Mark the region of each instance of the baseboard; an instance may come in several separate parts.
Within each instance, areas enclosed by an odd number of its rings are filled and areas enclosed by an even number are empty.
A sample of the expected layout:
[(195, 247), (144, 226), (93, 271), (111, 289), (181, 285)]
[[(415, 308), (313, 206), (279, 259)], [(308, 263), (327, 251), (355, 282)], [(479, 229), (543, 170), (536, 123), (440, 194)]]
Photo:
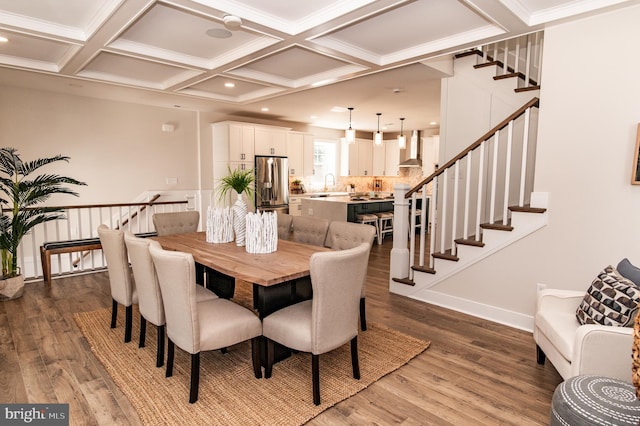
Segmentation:
[(525, 331), (533, 332), (533, 317), (504, 309), (442, 293), (426, 289), (419, 292), (421, 297), (419, 298), (414, 295), (408, 295), (410, 298), (435, 305), (491, 321)]

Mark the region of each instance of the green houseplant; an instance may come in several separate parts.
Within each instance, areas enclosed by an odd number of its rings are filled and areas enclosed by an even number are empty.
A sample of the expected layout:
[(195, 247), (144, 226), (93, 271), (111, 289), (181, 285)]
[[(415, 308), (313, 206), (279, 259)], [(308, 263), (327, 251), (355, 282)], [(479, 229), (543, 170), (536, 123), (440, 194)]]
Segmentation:
[(248, 199), (252, 200), (253, 191), (254, 173), (253, 169), (247, 170), (236, 169), (232, 171), (229, 165), (228, 168), (229, 174), (221, 179), (218, 185), (218, 189), (221, 200), (232, 190), (236, 191), (239, 197), (240, 197), (242, 193), (246, 193)]
[(53, 194), (59, 193), (77, 196), (78, 194), (65, 185), (87, 185), (84, 183), (68, 177), (47, 173), (32, 177), (30, 176), (43, 166), (60, 161), (68, 162), (69, 157), (58, 155), (24, 162), (15, 148), (6, 147), (0, 149), (0, 203), (2, 207), (2, 213), (0, 217), (0, 251), (2, 255), (2, 275), (0, 285), (0, 300), (6, 300), (21, 297), (24, 285), (24, 278), (20, 273), (17, 263), (18, 259), (18, 248), (22, 239), (32, 228), (41, 223), (64, 218), (62, 209), (54, 207), (39, 206)]
[(233, 215), (233, 227), (237, 246), (245, 246), (246, 221), (247, 209), (246, 204), (242, 198), (244, 192), (250, 200), (252, 198), (253, 190), (254, 174), (253, 169), (247, 170), (236, 169), (232, 171), (229, 165), (228, 168), (229, 174), (220, 180), (218, 188), (221, 200), (228, 194), (230, 190), (234, 190), (237, 194), (237, 199), (232, 207)]

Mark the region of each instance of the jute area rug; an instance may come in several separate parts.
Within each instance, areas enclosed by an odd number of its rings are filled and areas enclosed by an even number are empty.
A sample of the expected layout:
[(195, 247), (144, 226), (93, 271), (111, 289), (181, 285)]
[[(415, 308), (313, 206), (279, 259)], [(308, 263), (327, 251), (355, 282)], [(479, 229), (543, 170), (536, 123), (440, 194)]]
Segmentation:
[(147, 324), (146, 348), (138, 348), (138, 312), (134, 309), (133, 341), (124, 344), (124, 311), (118, 316), (119, 324), (114, 330), (110, 328), (110, 308), (96, 311), (75, 314), (75, 320), (88, 341), (93, 352), (135, 408), (143, 424), (212, 425), (301, 425), (330, 407), (362, 390), (385, 375), (397, 369), (428, 348), (429, 343), (376, 324), (368, 324), (368, 330), (360, 333), (358, 339), (361, 379), (356, 381), (352, 376), (349, 344), (320, 356), (321, 406), (314, 406), (312, 399), (311, 372), (311, 358), (309, 354), (298, 353), (274, 365), (272, 378), (255, 379), (252, 371), (250, 344), (246, 342), (230, 347), (226, 354), (216, 351), (201, 352), (199, 399), (195, 404), (188, 404), (190, 376), (190, 355), (176, 347), (173, 378), (165, 378), (165, 368), (155, 368), (156, 346), (156, 327)]

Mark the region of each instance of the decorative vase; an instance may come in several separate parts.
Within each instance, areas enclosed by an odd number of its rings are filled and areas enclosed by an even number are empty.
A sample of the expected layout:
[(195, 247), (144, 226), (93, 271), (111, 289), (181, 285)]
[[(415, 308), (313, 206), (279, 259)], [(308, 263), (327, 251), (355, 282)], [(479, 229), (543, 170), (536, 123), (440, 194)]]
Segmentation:
[(232, 208), (233, 212), (233, 219), (236, 244), (238, 246), (245, 246), (246, 223), (247, 209), (246, 204), (242, 198), (242, 194), (236, 192), (237, 198)]
[(271, 253), (277, 251), (278, 236), (277, 223), (277, 217), (275, 212), (267, 212), (263, 213), (249, 213), (246, 218), (246, 252), (256, 254)]
[(22, 296), (24, 291), (24, 275), (19, 275), (14, 277), (8, 278), (0, 279), (0, 301), (4, 301), (16, 299)]
[(206, 235), (206, 241), (210, 243), (227, 243), (233, 241), (233, 211), (228, 207), (221, 208), (219, 207), (213, 208), (209, 205), (207, 212)]

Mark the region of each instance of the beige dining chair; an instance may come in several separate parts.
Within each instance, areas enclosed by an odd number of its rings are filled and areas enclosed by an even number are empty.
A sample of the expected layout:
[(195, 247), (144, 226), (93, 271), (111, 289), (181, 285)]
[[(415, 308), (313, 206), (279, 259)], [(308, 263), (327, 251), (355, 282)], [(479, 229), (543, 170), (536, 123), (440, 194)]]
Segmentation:
[(357, 344), (358, 326), (358, 301), (360, 297), (362, 283), (366, 272), (370, 247), (369, 243), (364, 243), (359, 246), (348, 250), (313, 253), (310, 262), (311, 281), (313, 288), (313, 299), (297, 303), (274, 312), (263, 319), (263, 334), (267, 339), (267, 364), (265, 370), (265, 378), (271, 378), (274, 356), (275, 342), (297, 351), (312, 353), (312, 387), (314, 404), (320, 405), (319, 356), (350, 342), (353, 377), (359, 379), (360, 375)]
[[(149, 251), (150, 239), (137, 237), (132, 233), (125, 230), (124, 237), (125, 243), (128, 252), (138, 297), (140, 316), (140, 324), (139, 347), (145, 347), (146, 331), (146, 321), (150, 322), (157, 327), (157, 348), (156, 367), (164, 366), (165, 324), (165, 313), (161, 293), (152, 259)], [(218, 298), (215, 294), (201, 286), (196, 286), (196, 300), (201, 301)]]
[(171, 377), (173, 372), (175, 345), (191, 355), (191, 378), (189, 402), (194, 403), (198, 398), (200, 359), (200, 352), (225, 348), (247, 340), (251, 339), (253, 369), (256, 378), (262, 378), (260, 362), (260, 337), (262, 333), (262, 324), (259, 318), (251, 311), (231, 301), (221, 298), (210, 299), (205, 301), (196, 301), (195, 263), (191, 254), (175, 251), (164, 251), (158, 242), (152, 241), (149, 247), (159, 282), (165, 312), (168, 341), (166, 377)]
[[(334, 250), (339, 250), (350, 249), (363, 243), (367, 243), (371, 249), (376, 236), (376, 229), (370, 225), (357, 223), (337, 221), (332, 221), (329, 226), (325, 243), (326, 246)], [(366, 322), (366, 311), (365, 307), (366, 295), (366, 284), (367, 276), (365, 272), (362, 286), (360, 302), (360, 325), (362, 331), (366, 331), (367, 327)]]
[(97, 230), (101, 244), (103, 253), (107, 264), (112, 300), (112, 307), (111, 328), (116, 328), (118, 304), (125, 305), (125, 329), (124, 342), (131, 342), (133, 305), (138, 303), (138, 295), (133, 281), (131, 277), (131, 271), (129, 267), (128, 256), (124, 240), (124, 231), (110, 228), (103, 224), (98, 226)]
[(157, 233), (160, 236), (192, 232), (196, 232), (198, 228), (200, 216), (199, 211), (192, 211), (171, 212), (163, 213), (156, 213), (152, 216), (152, 220)]
[(278, 239), (289, 240), (292, 229), (293, 216), (289, 214), (279, 213), (278, 211), (277, 216)]
[[(292, 227), (291, 240), (305, 244), (320, 246), (324, 245), (329, 225), (329, 221), (325, 219), (305, 216), (293, 216)], [(312, 296), (312, 287), (309, 277), (305, 277), (296, 280), (293, 285), (293, 297), (297, 300), (309, 300)]]
[(323, 246), (325, 241), (327, 232), (329, 225), (329, 221), (325, 219), (306, 216), (293, 216), (291, 240), (302, 243), (312, 245)]

